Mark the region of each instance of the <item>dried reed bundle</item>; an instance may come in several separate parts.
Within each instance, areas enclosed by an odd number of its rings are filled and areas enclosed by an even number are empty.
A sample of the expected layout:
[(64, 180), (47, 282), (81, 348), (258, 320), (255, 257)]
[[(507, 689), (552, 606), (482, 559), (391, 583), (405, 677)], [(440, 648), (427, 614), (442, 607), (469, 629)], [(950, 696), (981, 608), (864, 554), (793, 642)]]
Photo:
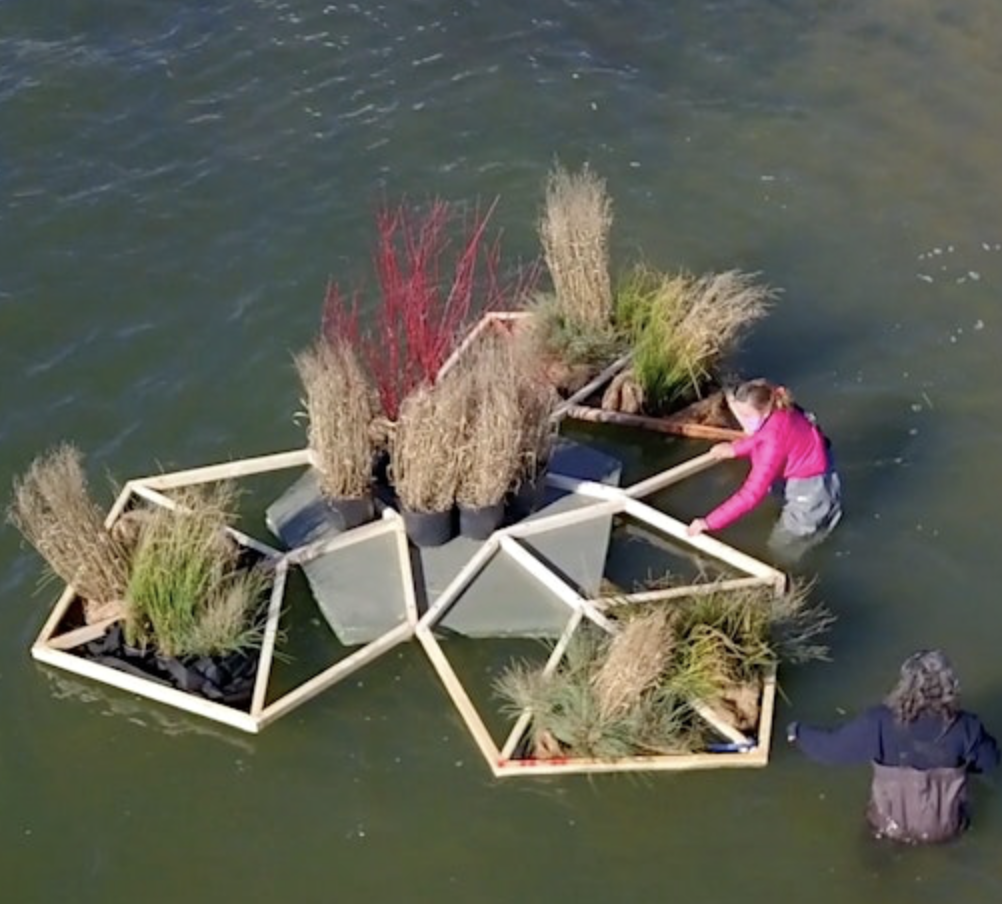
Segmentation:
[(627, 712), (638, 704), (644, 693), (659, 684), (672, 652), (673, 640), (670, 613), (663, 608), (656, 608), (627, 621), (620, 632), (610, 641), (605, 659), (592, 678), (592, 685), (596, 694), (601, 715), (607, 719)]
[(609, 267), (609, 234), (613, 220), (611, 200), (607, 193), (605, 181), (593, 173), (586, 164), (579, 173), (571, 173), (557, 163), (547, 179), (544, 208), (539, 224), (539, 232), (545, 258), (560, 307), (568, 319), (596, 328), (605, 327), (610, 323), (612, 312), (612, 295)]
[(102, 512), (90, 496), (80, 451), (70, 444), (64, 444), (35, 459), (24, 476), (14, 481), (12, 502), (7, 510), (7, 519), (39, 553), (52, 573), (73, 586), (88, 604), (112, 603), (123, 599), (129, 575), (129, 557), (126, 547), (105, 530)]
[(393, 483), (402, 505), (408, 510), (416, 512), (439, 512), (449, 510), (455, 502), (462, 460), (461, 445), (471, 413), (468, 388), (453, 369), (434, 386), (422, 386), (406, 397), (400, 408), (400, 414), (391, 442), (391, 466)]
[(523, 443), (522, 379), (517, 366), (516, 353), (509, 338), (489, 334), (464, 355), (454, 372), (454, 378), (463, 387), (457, 391), (467, 396), (466, 431), (462, 439), (461, 451), (462, 459), (458, 477), (456, 498), (459, 503), (470, 508), (482, 508), (499, 503), (516, 478), (522, 461)]
[(520, 451), (520, 460), (515, 476), (516, 483), (524, 479), (534, 480), (544, 470), (549, 460), (559, 427), (551, 417), (559, 402), (559, 394), (541, 367), (530, 335), (526, 338), (516, 338), (511, 346), (518, 383), (518, 405), (521, 415), (519, 447)]
[(295, 362), (305, 393), (304, 403), (309, 420), (308, 442), (317, 457), (320, 472), (319, 483), (321, 493), (328, 498), (359, 498), (369, 491), (372, 468), (373, 445), (370, 432), (377, 409), (374, 387), (351, 347), (345, 340), (319, 341), (295, 357)]

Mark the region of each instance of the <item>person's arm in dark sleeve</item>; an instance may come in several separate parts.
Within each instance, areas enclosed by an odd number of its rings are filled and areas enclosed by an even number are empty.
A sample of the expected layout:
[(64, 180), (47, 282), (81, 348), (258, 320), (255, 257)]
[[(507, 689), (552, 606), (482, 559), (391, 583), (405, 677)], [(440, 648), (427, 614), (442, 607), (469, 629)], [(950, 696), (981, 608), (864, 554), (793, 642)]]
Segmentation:
[(792, 728), (792, 739), (805, 755), (814, 760), (828, 765), (845, 765), (879, 761), (881, 752), (879, 707), (866, 711), (850, 721), (832, 729), (824, 729), (796, 723)]
[(989, 772), (998, 766), (1000, 761), (1000, 752), (995, 738), (989, 734), (979, 719), (972, 717), (972, 723), (970, 734), (970, 741), (966, 757), (969, 770), (973, 772)]

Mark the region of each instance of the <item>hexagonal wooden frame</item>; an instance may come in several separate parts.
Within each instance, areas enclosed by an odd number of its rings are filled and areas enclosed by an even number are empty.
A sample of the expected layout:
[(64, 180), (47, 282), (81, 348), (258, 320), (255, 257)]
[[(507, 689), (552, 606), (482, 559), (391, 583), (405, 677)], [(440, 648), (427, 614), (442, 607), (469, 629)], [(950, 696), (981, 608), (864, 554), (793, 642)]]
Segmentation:
[[(387, 509), (382, 519), (326, 541), (283, 553), (233, 528), (226, 529), (238, 542), (275, 560), (275, 578), (269, 602), (250, 708), (247, 712), (76, 656), (70, 651), (101, 636), (118, 617), (113, 617), (56, 635), (57, 628), (78, 596), (72, 584), (67, 584), (32, 646), (31, 653), (36, 660), (143, 697), (253, 734), (412, 636), (418, 618), (406, 538), (400, 517)], [(405, 607), (406, 621), (313, 676), (275, 701), (266, 702), (288, 570), (309, 560), (388, 533), (396, 535)], [(171, 509), (176, 504), (160, 491), (172, 488), (239, 478), (262, 473), (316, 464), (309, 448), (127, 481), (104, 521), (109, 529), (125, 510), (133, 495)]]
[(557, 668), (575, 631), (585, 618), (613, 634), (618, 628), (602, 613), (602, 601), (586, 599), (553, 572), (519, 540), (534, 534), (595, 518), (624, 513), (658, 532), (727, 564), (746, 577), (627, 595), (620, 601), (666, 600), (721, 589), (755, 586), (771, 587), (777, 595), (786, 589), (786, 574), (707, 535), (689, 537), (684, 523), (641, 502), (642, 498), (702, 471), (717, 462), (708, 452), (624, 489), (555, 475), (547, 479), (555, 487), (595, 499), (594, 505), (517, 524), (496, 532), (420, 618), (415, 632), (478, 747), (495, 776), (757, 767), (768, 764), (776, 687), (776, 670), (764, 676), (758, 731), (753, 739), (740, 733), (703, 702), (691, 701), (696, 713), (730, 743), (731, 751), (613, 758), (513, 759), (531, 721), (531, 710), (522, 713), (499, 748), (452, 667), (434, 632), (435, 627), (495, 554), (505, 554), (568, 606), (568, 622), (543, 668), (548, 675)]

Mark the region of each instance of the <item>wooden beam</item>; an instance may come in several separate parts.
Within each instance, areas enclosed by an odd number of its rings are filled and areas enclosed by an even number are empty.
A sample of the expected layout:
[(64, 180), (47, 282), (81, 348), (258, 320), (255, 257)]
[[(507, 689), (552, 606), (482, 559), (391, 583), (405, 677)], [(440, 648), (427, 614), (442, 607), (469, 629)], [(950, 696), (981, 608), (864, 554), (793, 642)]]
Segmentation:
[(104, 527), (109, 530), (118, 519), (125, 509), (133, 493), (135, 486), (135, 482), (130, 480), (126, 482), (108, 513), (104, 521)]
[(630, 428), (643, 429), (686, 438), (715, 441), (733, 441), (744, 436), (742, 432), (734, 429), (694, 423), (668, 418), (658, 418), (610, 411), (574, 404), (566, 407), (562, 414), (569, 419), (590, 422), (611, 424)]
[(577, 524), (618, 513), (624, 510), (628, 499), (624, 494), (619, 498), (612, 498), (586, 506), (550, 515), (535, 516), (495, 532), (495, 536), (507, 536), (521, 538), (562, 527)]
[(495, 554), (498, 548), (497, 532), (489, 537), (435, 600), (430, 604), (428, 609), (418, 621), (417, 628), (424, 630), (434, 625), (470, 582)]
[(308, 449), (298, 450), (271, 454), (164, 474), (145, 477), (135, 481), (150, 488), (160, 490), (201, 483), (234, 479), (251, 475), (311, 464), (312, 458)]
[(616, 595), (607, 595), (593, 600), (593, 604), (601, 610), (627, 605), (662, 602), (710, 594), (721, 591), (750, 588), (759, 586), (764, 587), (774, 586), (772, 580), (767, 577), (748, 577), (718, 580), (684, 586), (663, 588)]
[(586, 617), (610, 633), (618, 633), (619, 628), (576, 591), (545, 566), (539, 559), (512, 537), (502, 536), (500, 541), (502, 550), (540, 583), (575, 611), (579, 611)]
[(733, 744), (749, 748), (753, 746), (753, 742), (731, 724), (711, 706), (702, 700), (694, 699), (689, 701), (689, 704), (696, 713), (720, 735)]
[(36, 644), (30, 652), (36, 660), (148, 699), (251, 733), (258, 732), (258, 723), (250, 714), (228, 706), (112, 668), (67, 652)]
[(110, 626), (121, 620), (122, 615), (114, 615), (61, 634), (49, 639), (46, 644), (49, 648), (57, 650), (70, 650), (99, 638), (105, 634)]
[[(558, 667), (575, 632), (583, 618), (581, 610), (574, 610), (562, 634), (550, 655), (542, 671), (543, 677), (549, 677)], [(500, 760), (506, 760), (510, 758), (522, 738), (532, 719), (532, 712), (531, 708), (526, 708), (520, 714), (500, 751)]]
[(76, 591), (72, 584), (67, 584), (58, 598), (49, 616), (43, 625), (35, 641), (35, 646), (46, 644), (59, 625), (71, 605), (77, 597)]
[(413, 636), (413, 627), (405, 623), (394, 628), (350, 655), (334, 664), (264, 708), (258, 718), (258, 723), (261, 729), (311, 699), (378, 657), (393, 647)]
[(286, 554), (285, 558), (290, 564), (301, 565), (334, 551), (342, 550), (356, 544), (396, 530), (394, 522), (388, 518), (383, 518), (331, 537), (327, 537), (293, 550)]
[(547, 759), (511, 759), (499, 761), (492, 770), (496, 777), (584, 774), (651, 771), (682, 771), (729, 768), (760, 768), (767, 765), (767, 757), (763, 757), (759, 749), (755, 748), (746, 752), (722, 753), (702, 753), (624, 757), (607, 760), (575, 757)]
[(471, 734), (476, 744), (492, 771), (496, 770), (500, 757), (500, 753), (487, 728), (430, 630), (419, 625), (416, 636), (432, 663), (435, 670)]
[(410, 549), (402, 517), (391, 509), (386, 509), (393, 514), (389, 518), (393, 524), (395, 529), (396, 548), (404, 598), (404, 607), (408, 623), (416, 629), (419, 619), (418, 603), (416, 596)]
[(708, 469), (721, 461), (707, 452), (636, 483), (622, 491), (632, 498), (642, 498)]
[(763, 687), (759, 721), (757, 751), (767, 761), (770, 755), (772, 730), (774, 717), (775, 698), (777, 689), (777, 669), (773, 668), (766, 674)]
[(775, 581), (781, 573), (765, 563), (737, 550), (706, 534), (688, 536), (686, 524), (632, 498), (627, 504), (625, 510), (627, 514), (673, 538), (683, 541), (698, 550), (723, 561), (741, 572)]
[(551, 421), (560, 419), (578, 407), (577, 403), (587, 398), (615, 377), (619, 372), (625, 368), (632, 358), (632, 352), (622, 356), (607, 367), (588, 383), (557, 406), (551, 415)]
[(459, 344), (440, 367), (435, 379), (441, 379), (447, 372), (453, 368), (472, 345), (485, 331), (494, 327), (495, 321), (489, 314), (482, 317), (470, 330)]
[(593, 498), (608, 500), (609, 499), (621, 499), (623, 491), (618, 487), (591, 480), (584, 480), (566, 475), (556, 474), (546, 474), (546, 481), (548, 485)]
[(255, 718), (260, 716), (264, 708), (282, 608), (289, 566), (287, 560), (281, 560), (275, 570), (271, 594), (259, 658), (258, 668), (254, 684), (250, 714)]

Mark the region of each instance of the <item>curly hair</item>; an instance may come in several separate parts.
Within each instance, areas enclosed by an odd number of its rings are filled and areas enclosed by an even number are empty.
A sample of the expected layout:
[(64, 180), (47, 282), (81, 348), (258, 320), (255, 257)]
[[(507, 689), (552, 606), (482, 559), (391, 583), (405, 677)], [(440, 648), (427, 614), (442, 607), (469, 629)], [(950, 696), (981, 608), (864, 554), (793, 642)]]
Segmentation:
[(924, 715), (937, 715), (945, 722), (951, 722), (958, 713), (960, 684), (949, 660), (941, 650), (921, 650), (909, 656), (901, 666), (899, 681), (884, 701), (900, 724), (909, 724)]

